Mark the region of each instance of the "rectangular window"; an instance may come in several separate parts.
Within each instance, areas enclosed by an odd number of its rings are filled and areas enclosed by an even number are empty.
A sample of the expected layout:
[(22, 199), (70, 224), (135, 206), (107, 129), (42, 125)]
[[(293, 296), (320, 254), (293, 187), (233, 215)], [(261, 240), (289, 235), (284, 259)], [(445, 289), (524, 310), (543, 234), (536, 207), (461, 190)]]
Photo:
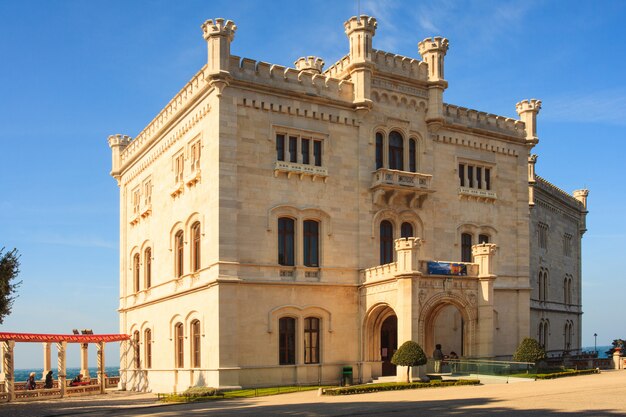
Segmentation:
[(474, 167), (470, 165), (467, 166), (468, 185), (469, 188), (474, 188)]
[(476, 175), (477, 187), (478, 189), (482, 189), (482, 168), (480, 167), (476, 167)]
[(566, 256), (571, 256), (572, 254), (572, 235), (570, 234), (564, 234), (563, 239), (563, 254)]
[(463, 164), (459, 164), (459, 169), (458, 169), (460, 184), (461, 188), (465, 186), (465, 165)]
[(144, 204), (147, 206), (151, 204), (151, 195), (152, 187), (151, 180), (146, 180), (144, 183)]
[(141, 191), (139, 187), (133, 191), (132, 197), (133, 211), (134, 214), (138, 214), (140, 210), (140, 201)]
[(279, 265), (294, 266), (294, 219), (284, 217), (278, 219), (278, 261)]
[(176, 183), (179, 182), (183, 181), (184, 165), (184, 155), (181, 153), (180, 155), (176, 156), (174, 161), (175, 181)]
[(489, 167), (484, 169), (485, 173), (485, 186), (486, 190), (491, 190), (490, 171)]
[(303, 164), (309, 164), (310, 158), (310, 148), (309, 150), (310, 144), (310, 140), (308, 139), (302, 139), (301, 145), (302, 161)]
[(290, 317), (284, 317), (279, 320), (279, 365), (291, 365), (295, 364), (295, 319)]
[(471, 250), (472, 242), (472, 235), (464, 232), (461, 236), (461, 262), (472, 262), (472, 248)]
[(319, 355), (319, 344), (320, 322), (319, 318), (309, 317), (304, 319), (304, 337), (305, 351), (304, 364), (314, 364), (320, 362)]
[(376, 169), (379, 169), (383, 167), (383, 135), (380, 133), (376, 133), (376, 147), (375, 151), (376, 155), (375, 154), (376, 162)]
[(307, 220), (303, 222), (303, 228), (304, 240), (303, 244), (304, 254), (304, 265), (311, 267), (319, 267), (319, 222), (311, 220)]
[(295, 163), (299, 162), (297, 160), (297, 146), (298, 138), (294, 136), (290, 136), (289, 139), (289, 150), (290, 158), (289, 162)]
[(277, 160), (280, 161), (284, 161), (285, 159), (285, 136), (282, 134), (277, 134), (276, 137), (276, 144)]
[(191, 145), (190, 152), (191, 164), (190, 168), (191, 172), (195, 172), (199, 168), (200, 160), (200, 141), (198, 141)]
[(314, 146), (314, 162), (315, 166), (322, 166), (322, 142), (318, 140), (317, 140), (313, 142)]

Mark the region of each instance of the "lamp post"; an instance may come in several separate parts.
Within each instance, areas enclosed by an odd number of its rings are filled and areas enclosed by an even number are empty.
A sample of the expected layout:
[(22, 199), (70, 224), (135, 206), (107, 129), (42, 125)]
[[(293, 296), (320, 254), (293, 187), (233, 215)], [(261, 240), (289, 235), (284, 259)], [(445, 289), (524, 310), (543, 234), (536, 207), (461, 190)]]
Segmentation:
[(597, 333), (594, 333), (594, 350), (597, 355)]

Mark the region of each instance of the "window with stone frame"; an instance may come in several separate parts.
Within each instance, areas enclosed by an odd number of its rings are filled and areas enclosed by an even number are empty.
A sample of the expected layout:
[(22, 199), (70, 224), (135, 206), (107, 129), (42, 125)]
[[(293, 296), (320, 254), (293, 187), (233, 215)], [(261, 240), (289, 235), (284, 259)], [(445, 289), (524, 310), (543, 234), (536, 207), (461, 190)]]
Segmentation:
[(566, 256), (571, 257), (572, 255), (572, 240), (573, 236), (571, 234), (565, 233), (563, 236), (563, 255)]
[(468, 233), (461, 233), (461, 262), (472, 262), (472, 235)]
[(278, 262), (280, 265), (291, 266), (295, 266), (295, 219), (288, 217), (280, 217), (278, 220)]
[(190, 171), (193, 173), (200, 169), (201, 146), (200, 140), (197, 140), (190, 145), (189, 148), (190, 167)]
[(308, 134), (297, 131), (281, 131), (276, 132), (276, 160), (305, 165), (323, 167), (323, 145), (324, 139), (313, 134)]
[(147, 289), (151, 287), (152, 269), (152, 249), (149, 247), (144, 250), (144, 276), (145, 288)]
[(134, 330), (132, 343), (133, 347), (133, 351), (134, 367), (137, 369), (141, 368), (140, 351), (140, 336), (139, 331), (135, 331)]
[(387, 264), (393, 262), (393, 247), (394, 243), (393, 230), (393, 226), (391, 222), (387, 220), (383, 220), (380, 224), (379, 232), (380, 248), (380, 264), (382, 265)]
[(201, 367), (201, 333), (200, 322), (201, 321), (197, 320), (192, 321), (190, 326), (191, 340), (191, 356), (192, 362), (191, 366), (194, 368), (198, 368)]
[(195, 222), (191, 228), (191, 271), (196, 272), (200, 269), (201, 265), (201, 226), (200, 222)]
[(320, 345), (320, 319), (315, 317), (308, 317), (304, 319), (304, 364), (315, 364), (320, 363), (319, 347)]
[(152, 189), (151, 179), (148, 179), (144, 181), (143, 185), (144, 205), (148, 207), (151, 203), (151, 199)]
[(320, 225), (318, 221), (314, 220), (305, 220), (303, 223), (303, 265), (310, 267), (319, 267), (319, 235)]
[(145, 358), (144, 362), (145, 368), (150, 369), (152, 364), (152, 334), (151, 329), (147, 328), (144, 332), (144, 350), (145, 352), (144, 356)]
[(132, 200), (133, 214), (137, 215), (138, 214), (140, 213), (141, 197), (141, 189), (138, 185), (132, 192)]
[(279, 319), (279, 365), (295, 365), (296, 325), (296, 319), (292, 317), (283, 317)]
[(407, 222), (403, 222), (401, 225), (401, 238), (405, 238), (414, 237), (414, 231), (413, 226), (411, 223)]
[(174, 181), (174, 183), (178, 183), (183, 181), (184, 173), (184, 154), (181, 150), (173, 159)]
[(184, 269), (184, 234), (182, 230), (180, 230), (175, 234), (174, 241), (174, 270), (176, 278), (182, 277)]
[(139, 253), (135, 253), (133, 257), (133, 270), (132, 268), (133, 276), (133, 292), (137, 293), (140, 289), (140, 257)]
[(174, 330), (174, 339), (175, 347), (174, 345), (175, 361), (175, 368), (184, 368), (184, 329), (183, 324), (179, 322), (175, 325)]
[(537, 234), (538, 244), (539, 248), (543, 249), (547, 249), (548, 247), (548, 234), (549, 226), (545, 223), (539, 222), (537, 225)]
[(483, 165), (475, 163), (465, 162), (459, 162), (458, 167), (459, 185), (466, 188), (480, 190), (485, 190), (489, 191), (492, 190), (492, 166)]

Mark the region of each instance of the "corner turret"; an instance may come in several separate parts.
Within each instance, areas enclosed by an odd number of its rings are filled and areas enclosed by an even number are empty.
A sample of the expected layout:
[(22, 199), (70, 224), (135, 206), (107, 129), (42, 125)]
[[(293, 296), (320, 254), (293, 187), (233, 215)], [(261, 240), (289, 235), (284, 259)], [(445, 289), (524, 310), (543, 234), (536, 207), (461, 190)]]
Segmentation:
[(108, 138), (108, 144), (111, 149), (112, 153), (112, 169), (110, 175), (114, 177), (119, 182), (121, 162), (121, 154), (131, 141), (132, 139), (131, 137), (126, 135), (117, 134), (115, 135), (110, 135)]
[(208, 52), (208, 58), (207, 73), (211, 80), (211, 84), (215, 86), (220, 94), (224, 87), (228, 85), (231, 77), (229, 72), (230, 50), (230, 45), (234, 38), (234, 35), (237, 28), (233, 21), (221, 18), (217, 18), (213, 20), (209, 19), (201, 26), (204, 38), (207, 42)]
[(516, 109), (521, 121), (525, 123), (526, 137), (526, 142), (531, 145), (534, 145), (538, 143), (536, 121), (536, 117), (541, 107), (541, 101), (536, 99), (530, 99), (528, 100), (524, 100), (516, 104)]
[(418, 43), (418, 50), (424, 61), (428, 66), (429, 96), (429, 100), (426, 118), (427, 123), (435, 132), (443, 123), (444, 118), (443, 113), (443, 93), (448, 85), (444, 78), (444, 58), (447, 52), (449, 45), (448, 39), (441, 37), (435, 37), (431, 38), (427, 38)]
[(302, 57), (296, 60), (294, 64), (297, 70), (307, 72), (313, 74), (321, 74), (324, 64), (324, 60), (318, 57), (312, 56), (307, 57)]
[(369, 109), (372, 104), (370, 97), (372, 70), (372, 39), (375, 34), (377, 23), (376, 19), (365, 15), (354, 16), (344, 23), (345, 32), (349, 39), (350, 45), (350, 50), (349, 54), (350, 62), (350, 73), (351, 79), (354, 85), (354, 103), (357, 109)]

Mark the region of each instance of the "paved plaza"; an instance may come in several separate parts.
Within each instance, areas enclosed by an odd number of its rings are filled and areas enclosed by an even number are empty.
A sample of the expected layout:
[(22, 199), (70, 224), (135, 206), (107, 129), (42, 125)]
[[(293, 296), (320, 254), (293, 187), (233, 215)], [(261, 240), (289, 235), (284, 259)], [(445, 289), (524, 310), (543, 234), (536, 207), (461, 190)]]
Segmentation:
[(106, 396), (25, 403), (0, 404), (0, 416), (23, 417), (66, 416), (80, 415), (91, 416), (156, 416), (160, 417), (183, 416), (365, 416), (462, 416), (466, 417), (485, 416), (581, 416), (585, 417), (626, 416), (626, 371), (607, 371), (600, 374), (518, 384), (490, 384), (478, 386), (464, 386), (436, 389), (424, 389), (334, 397), (318, 396), (316, 391), (247, 399), (215, 401), (191, 404), (160, 405), (152, 394), (122, 393), (110, 393)]

